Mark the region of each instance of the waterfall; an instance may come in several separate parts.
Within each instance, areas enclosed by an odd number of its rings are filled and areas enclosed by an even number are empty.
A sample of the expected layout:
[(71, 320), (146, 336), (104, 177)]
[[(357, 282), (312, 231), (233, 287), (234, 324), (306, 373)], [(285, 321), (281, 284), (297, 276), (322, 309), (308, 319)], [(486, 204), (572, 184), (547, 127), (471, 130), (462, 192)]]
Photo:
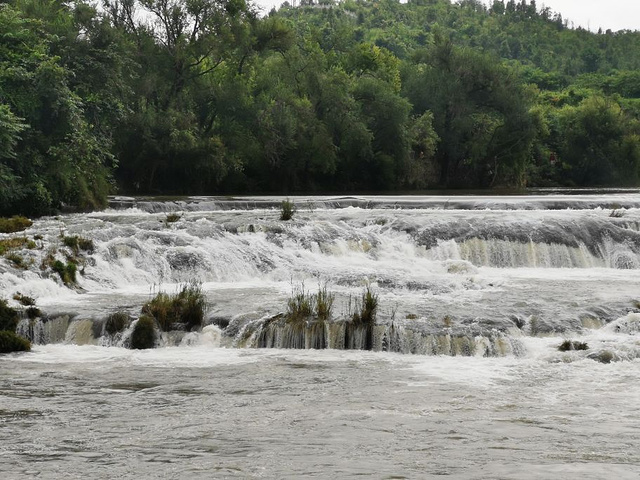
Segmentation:
[[(0, 287), (3, 298), (22, 309), (12, 297), (32, 296), (43, 318), (21, 320), (17, 332), (37, 344), (66, 342), (81, 345), (128, 346), (133, 322), (140, 314), (141, 306), (160, 290), (175, 291), (183, 281), (200, 281), (212, 311), (208, 323), (223, 319), (224, 326), (204, 333), (157, 332), (157, 346), (219, 345), (243, 348), (356, 349), (430, 355), (499, 356), (523, 354), (521, 336), (580, 335), (600, 329), (637, 308), (640, 264), (640, 195), (634, 192), (597, 195), (541, 195), (494, 197), (293, 197), (299, 209), (291, 222), (280, 221), (277, 208), (282, 199), (273, 197), (235, 198), (194, 197), (176, 201), (114, 198), (108, 211), (40, 218), (24, 235), (35, 240), (36, 248), (22, 247), (12, 252), (24, 258), (21, 268), (0, 257)], [(312, 286), (319, 283), (330, 285), (341, 308), (367, 285), (374, 286), (386, 311), (372, 327), (352, 325), (342, 310), (331, 321), (290, 324), (276, 314), (284, 309), (293, 284)], [(104, 330), (106, 316), (123, 309), (131, 316), (126, 330), (108, 334)], [(67, 284), (50, 266), (53, 261), (77, 264), (77, 282)], [(91, 252), (74, 251), (63, 243), (65, 235), (85, 236), (96, 246)], [(480, 319), (502, 323), (512, 317), (520, 320), (494, 328)], [(167, 211), (179, 213), (177, 221), (167, 222)], [(455, 319), (450, 326), (441, 322), (443, 318)]]

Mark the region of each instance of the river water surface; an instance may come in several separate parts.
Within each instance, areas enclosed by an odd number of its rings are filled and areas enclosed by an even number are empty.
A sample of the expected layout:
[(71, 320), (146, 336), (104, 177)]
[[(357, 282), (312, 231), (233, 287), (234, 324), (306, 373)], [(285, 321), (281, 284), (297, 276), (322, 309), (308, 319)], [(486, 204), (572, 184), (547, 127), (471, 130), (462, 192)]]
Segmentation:
[[(42, 235), (38, 249), (20, 252), (32, 265), (21, 270), (0, 259), (0, 290), (5, 299), (17, 292), (35, 297), (43, 318), (22, 321), (19, 331), (34, 341), (33, 352), (0, 356), (0, 469), (4, 478), (436, 478), (639, 478), (640, 454), (640, 193), (504, 197), (392, 197), (295, 199), (299, 210), (292, 223), (278, 221), (277, 199), (189, 199), (178, 201), (119, 199), (105, 212), (41, 219), (25, 235)], [(380, 304), (372, 351), (342, 350), (340, 328), (326, 327), (334, 349), (296, 350), (289, 336), (266, 321), (285, 309), (290, 290), (303, 284), (311, 290), (322, 284), (336, 294), (335, 317), (345, 317), (349, 302), (369, 286), (378, 296)], [(157, 290), (175, 291), (183, 281), (199, 280), (210, 304), (206, 327), (200, 332), (163, 334), (154, 350), (127, 350), (127, 332), (113, 337), (103, 331), (105, 316), (125, 309), (135, 321), (141, 306)], [(76, 286), (64, 286), (59, 277), (39, 267), (47, 253), (65, 258), (60, 233), (93, 239), (95, 251), (82, 254), (83, 267)], [(564, 339), (587, 343), (587, 350), (558, 352)], [(167, 212), (179, 212), (178, 222), (166, 222)]]

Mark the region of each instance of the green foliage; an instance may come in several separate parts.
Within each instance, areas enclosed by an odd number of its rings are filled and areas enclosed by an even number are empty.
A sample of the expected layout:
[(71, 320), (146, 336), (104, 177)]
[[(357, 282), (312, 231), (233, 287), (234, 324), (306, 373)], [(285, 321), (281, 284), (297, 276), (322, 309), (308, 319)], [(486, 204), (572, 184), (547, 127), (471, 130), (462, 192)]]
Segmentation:
[(189, 331), (203, 327), (202, 326), (207, 308), (206, 300), (200, 284), (196, 282), (191, 282), (182, 286), (178, 294), (172, 295), (162, 292), (155, 295), (153, 299), (145, 304), (142, 308), (142, 313), (152, 316), (156, 320), (163, 331), (168, 331), (176, 329), (185, 329)]
[(130, 323), (131, 319), (128, 313), (122, 311), (118, 311), (111, 314), (107, 317), (104, 327), (105, 332), (110, 335), (114, 335), (123, 331)]
[(295, 203), (288, 199), (282, 201), (280, 207), (280, 220), (284, 221), (288, 221), (292, 219), (296, 211)]
[(7, 331), (14, 332), (17, 326), (19, 321), (18, 312), (14, 309), (8, 306), (7, 301), (3, 299), (0, 299), (0, 331)]
[(315, 314), (319, 320), (327, 320), (331, 318), (332, 311), (333, 305), (335, 298), (334, 294), (327, 290), (326, 286), (322, 286), (324, 287), (319, 287), (318, 292), (315, 296)]
[(640, 122), (626, 114), (619, 104), (611, 99), (594, 95), (583, 100), (576, 106), (565, 106), (557, 112), (558, 149), (561, 159), (570, 166), (570, 177), (577, 185), (636, 185), (640, 176)]
[(361, 2), (304, 2), (294, 9), (289, 4), (261, 19), (245, 1), (197, 0), (105, 0), (99, 9), (81, 2), (22, 0), (0, 4), (0, 214), (46, 214), (63, 207), (87, 210), (104, 207), (116, 179), (120, 188), (132, 193), (201, 194), (252, 192), (380, 191), (398, 189), (548, 185), (637, 185), (640, 144), (637, 124), (640, 114), (640, 32), (593, 32), (570, 28), (567, 19), (532, 1), (493, 2), (432, 0)]
[(0, 354), (5, 353), (31, 351), (31, 345), (29, 341), (19, 336), (11, 331), (0, 331)]
[(70, 261), (65, 264), (59, 260), (55, 260), (51, 266), (52, 270), (58, 274), (65, 285), (69, 286), (75, 284), (76, 278), (77, 267), (76, 262)]
[[(4, 3), (0, 8), (0, 121), (0, 211), (42, 214), (65, 204), (85, 209), (105, 207), (113, 158), (110, 149), (110, 138), (87, 116), (88, 110), (83, 97), (88, 98), (89, 92), (76, 87), (72, 80), (76, 73), (68, 62), (71, 57), (80, 58), (80, 42), (63, 45), (70, 39), (79, 38), (81, 26), (71, 21), (71, 7), (57, 2), (44, 3), (27, 0), (12, 5)], [(103, 88), (105, 83), (95, 84), (96, 89)]]
[(155, 323), (154, 318), (148, 315), (142, 315), (137, 321), (135, 325), (131, 336), (130, 345), (131, 349), (147, 349), (155, 347), (156, 336)]
[(32, 225), (32, 221), (25, 217), (21, 216), (14, 216), (10, 218), (4, 218), (0, 217), (0, 233), (13, 233), (17, 232), (22, 231), (28, 228)]

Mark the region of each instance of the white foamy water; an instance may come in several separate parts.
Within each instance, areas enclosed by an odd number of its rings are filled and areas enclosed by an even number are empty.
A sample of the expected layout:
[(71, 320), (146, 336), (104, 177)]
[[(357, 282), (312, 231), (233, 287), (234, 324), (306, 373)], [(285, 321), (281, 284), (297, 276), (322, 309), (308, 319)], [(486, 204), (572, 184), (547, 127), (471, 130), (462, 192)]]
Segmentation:
[[(19, 251), (29, 268), (21, 270), (0, 259), (0, 296), (10, 298), (17, 292), (34, 297), (45, 318), (22, 321), (19, 331), (35, 341), (32, 353), (0, 357), (0, 470), (11, 478), (304, 478), (430, 478), (441, 474), (459, 478), (637, 478), (640, 423), (637, 402), (640, 386), (640, 193), (495, 197), (380, 197), (295, 199), (299, 210), (292, 222), (279, 222), (276, 197), (242, 199), (195, 198), (173, 202), (119, 198), (108, 211), (40, 219), (25, 234), (42, 236), (37, 249)], [(203, 331), (162, 333), (155, 350), (126, 350), (128, 330), (114, 338), (104, 334), (105, 316), (121, 309), (137, 319), (141, 306), (160, 290), (173, 292), (190, 279), (200, 281), (210, 306)], [(273, 316), (285, 310), (291, 290), (303, 283), (310, 292), (325, 284), (336, 296), (333, 323), (296, 332)], [(96, 250), (81, 254), (77, 286), (70, 288), (41, 263), (49, 254), (62, 261), (74, 253), (62, 245), (61, 233), (92, 239)], [(379, 297), (378, 320), (370, 335), (371, 352), (340, 349), (366, 347), (366, 335), (345, 326), (350, 303), (368, 284)], [(586, 350), (558, 351), (564, 340), (586, 344)], [(331, 346), (327, 351), (259, 348), (304, 346)], [(181, 214), (177, 223), (166, 223), (167, 211)]]

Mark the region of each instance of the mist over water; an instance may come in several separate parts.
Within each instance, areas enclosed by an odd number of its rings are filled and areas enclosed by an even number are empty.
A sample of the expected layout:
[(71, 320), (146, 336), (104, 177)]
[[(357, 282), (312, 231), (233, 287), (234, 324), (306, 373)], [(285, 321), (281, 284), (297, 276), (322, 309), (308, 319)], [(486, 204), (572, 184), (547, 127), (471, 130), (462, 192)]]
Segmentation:
[[(640, 345), (640, 194), (633, 192), (565, 195), (422, 197), (294, 197), (298, 210), (292, 222), (279, 221), (279, 198), (189, 198), (178, 200), (116, 198), (108, 211), (39, 219), (25, 234), (42, 236), (42, 248), (20, 252), (33, 265), (24, 271), (0, 262), (0, 290), (5, 299), (18, 292), (35, 298), (44, 318), (22, 321), (18, 331), (35, 342), (32, 354), (0, 356), (0, 469), (15, 478), (58, 478), (80, 472), (92, 478), (275, 478), (326, 477), (425, 478), (441, 474), (462, 478), (536, 478), (562, 476), (634, 478), (638, 467), (639, 416), (637, 407)], [(159, 291), (177, 291), (183, 282), (199, 280), (210, 306), (203, 331), (163, 333), (155, 350), (128, 351), (126, 331), (116, 338), (105, 334), (104, 323), (108, 314), (124, 309), (137, 319), (141, 306)], [(334, 319), (318, 331), (290, 332), (277, 319), (293, 289), (302, 285), (313, 293), (322, 284), (335, 294)], [(92, 239), (96, 250), (85, 255), (76, 288), (64, 286), (59, 277), (37, 268), (53, 246), (62, 251), (60, 232)], [(378, 319), (372, 335), (372, 352), (343, 350), (349, 305), (369, 285), (379, 298)], [(563, 340), (586, 342), (588, 350), (557, 351)], [(319, 335), (329, 350), (291, 350), (318, 345)], [(167, 222), (168, 212), (181, 216), (176, 222)], [(351, 337), (350, 349), (363, 346)]]

